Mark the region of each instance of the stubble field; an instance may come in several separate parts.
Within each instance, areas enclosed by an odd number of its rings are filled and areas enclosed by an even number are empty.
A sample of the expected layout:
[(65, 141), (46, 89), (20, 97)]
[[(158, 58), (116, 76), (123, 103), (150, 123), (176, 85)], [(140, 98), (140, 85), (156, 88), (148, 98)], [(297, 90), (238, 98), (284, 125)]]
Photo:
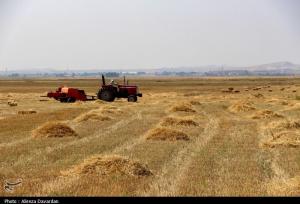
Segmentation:
[[(282, 196), (300, 196), (300, 78), (290, 78), (131, 78), (130, 83), (139, 85), (143, 97), (138, 99), (138, 103), (128, 103), (126, 99), (121, 99), (111, 103), (100, 101), (61, 103), (52, 99), (39, 98), (48, 91), (56, 89), (59, 85), (80, 88), (93, 95), (97, 92), (101, 81), (97, 79), (29, 79), (20, 80), (0, 79), (0, 195), (61, 196)], [(23, 182), (9, 191), (4, 189), (6, 182), (17, 182), (19, 178)]]

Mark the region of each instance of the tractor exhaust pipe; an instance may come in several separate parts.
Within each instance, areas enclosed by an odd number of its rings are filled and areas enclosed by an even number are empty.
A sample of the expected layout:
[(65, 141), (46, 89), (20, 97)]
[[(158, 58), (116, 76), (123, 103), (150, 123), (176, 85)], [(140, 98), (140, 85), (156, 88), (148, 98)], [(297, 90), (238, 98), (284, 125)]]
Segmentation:
[(106, 85), (105, 82), (105, 78), (103, 74), (102, 75), (102, 85)]

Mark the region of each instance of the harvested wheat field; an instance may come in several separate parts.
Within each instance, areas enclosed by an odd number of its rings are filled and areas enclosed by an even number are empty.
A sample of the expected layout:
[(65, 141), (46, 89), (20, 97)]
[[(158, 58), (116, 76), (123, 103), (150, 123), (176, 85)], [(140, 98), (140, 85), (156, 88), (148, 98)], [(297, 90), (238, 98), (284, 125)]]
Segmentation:
[(212, 78), (138, 77), (131, 76), (129, 80), (131, 84), (137, 84), (143, 95), (135, 104), (124, 99), (117, 99), (113, 102), (95, 101), (68, 103), (61, 103), (52, 99), (39, 97), (50, 90), (55, 90), (60, 84), (84, 89), (87, 94), (93, 95), (98, 91), (99, 79), (72, 78), (0, 79), (0, 177), (1, 187), (5, 180), (22, 180), (22, 185), (17, 186), (10, 193), (0, 187), (0, 195), (11, 196), (171, 196), (300, 196), (300, 112), (299, 103), (300, 79), (296, 77), (289, 78), (221, 77)]

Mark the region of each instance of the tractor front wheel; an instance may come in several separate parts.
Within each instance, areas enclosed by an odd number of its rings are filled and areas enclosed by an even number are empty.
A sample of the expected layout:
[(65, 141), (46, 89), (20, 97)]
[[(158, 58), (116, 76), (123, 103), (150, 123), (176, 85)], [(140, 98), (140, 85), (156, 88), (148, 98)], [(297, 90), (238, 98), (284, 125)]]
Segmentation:
[(137, 100), (137, 96), (131, 95), (129, 96), (128, 97), (128, 102), (136, 102)]
[(103, 90), (98, 94), (98, 98), (101, 100), (107, 101), (110, 102), (114, 101), (115, 97), (114, 93), (112, 92), (114, 91), (108, 90)]

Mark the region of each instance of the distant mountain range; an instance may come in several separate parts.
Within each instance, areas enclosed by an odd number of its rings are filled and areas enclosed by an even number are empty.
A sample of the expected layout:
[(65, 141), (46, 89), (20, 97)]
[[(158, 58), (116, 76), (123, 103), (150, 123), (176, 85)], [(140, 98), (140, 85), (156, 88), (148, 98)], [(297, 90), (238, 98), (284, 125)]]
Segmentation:
[(298, 70), (300, 69), (300, 65), (298, 65), (288, 62), (275, 62), (277, 63), (272, 63), (260, 65), (255, 66), (245, 67), (247, 70), (282, 70), (287, 69), (294, 70)]
[(259, 71), (278, 70), (296, 70), (300, 71), (300, 65), (294, 64), (293, 63), (284, 61), (285, 62), (278, 62), (265, 64), (252, 66), (239, 66), (241, 67), (236, 66), (218, 65), (211, 65), (195, 67), (187, 67), (165, 68), (155, 69), (155, 71), (176, 71), (181, 72), (179, 71), (192, 72), (198, 72), (217, 71), (240, 70), (255, 71)]
[(87, 75), (99, 75), (99, 73), (116, 72), (121, 74), (156, 75), (199, 75), (216, 76), (257, 75), (300, 75), (300, 65), (294, 64), (290, 62), (285, 61), (281, 62), (278, 62), (259, 65), (241, 67), (221, 65), (212, 65), (192, 67), (169, 67), (153, 69), (144, 69), (142, 68), (138, 70), (136, 69), (127, 70), (123, 69), (86, 69), (78, 70), (69, 68), (65, 70), (60, 70), (43, 68), (36, 70), (1, 70), (0, 75), (15, 75), (13, 76), (22, 75), (31, 75), (36, 76), (50, 75), (59, 76), (80, 75), (78, 76)]

